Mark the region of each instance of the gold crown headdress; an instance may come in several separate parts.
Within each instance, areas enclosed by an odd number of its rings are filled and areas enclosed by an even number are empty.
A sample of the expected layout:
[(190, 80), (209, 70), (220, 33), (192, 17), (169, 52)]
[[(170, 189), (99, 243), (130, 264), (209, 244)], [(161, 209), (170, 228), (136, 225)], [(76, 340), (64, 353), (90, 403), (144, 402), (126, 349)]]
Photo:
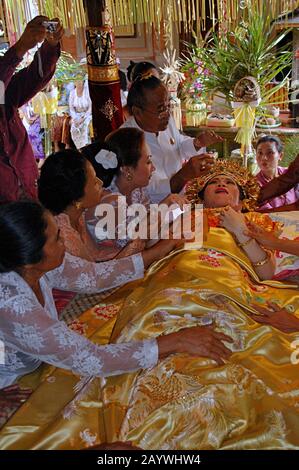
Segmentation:
[(199, 197), (198, 193), (202, 190), (211, 179), (221, 174), (223, 174), (233, 179), (243, 191), (245, 197), (242, 201), (243, 208), (252, 211), (258, 206), (257, 201), (260, 190), (260, 187), (256, 179), (247, 169), (236, 162), (227, 160), (217, 160), (211, 169), (209, 174), (198, 177), (191, 181), (188, 186), (186, 191), (186, 195), (191, 202), (196, 203), (202, 202)]

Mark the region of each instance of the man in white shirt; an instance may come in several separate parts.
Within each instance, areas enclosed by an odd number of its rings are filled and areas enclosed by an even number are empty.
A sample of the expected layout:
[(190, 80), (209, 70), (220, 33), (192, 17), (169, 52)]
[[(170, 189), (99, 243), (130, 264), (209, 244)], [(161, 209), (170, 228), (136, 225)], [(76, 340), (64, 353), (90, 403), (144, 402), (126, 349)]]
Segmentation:
[(170, 115), (169, 97), (167, 89), (157, 77), (145, 75), (133, 82), (128, 95), (128, 105), (131, 115), (121, 127), (137, 127), (145, 132), (146, 141), (151, 150), (153, 163), (156, 169), (151, 178), (150, 184), (147, 188), (152, 202), (158, 203), (170, 193), (180, 192), (188, 181), (193, 178), (208, 172), (214, 162), (213, 157), (205, 152), (205, 147), (223, 139), (211, 131), (205, 132), (195, 138), (182, 135), (176, 127), (173, 119)]

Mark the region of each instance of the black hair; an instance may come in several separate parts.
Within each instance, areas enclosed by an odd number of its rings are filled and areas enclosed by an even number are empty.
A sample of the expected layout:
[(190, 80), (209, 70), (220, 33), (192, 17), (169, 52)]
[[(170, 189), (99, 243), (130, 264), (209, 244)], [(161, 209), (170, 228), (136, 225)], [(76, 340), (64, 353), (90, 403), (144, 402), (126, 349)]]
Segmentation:
[[(82, 151), (83, 153), (93, 166), (97, 175), (103, 182), (104, 187), (108, 187), (111, 183), (114, 176), (120, 173), (120, 167), (125, 166), (136, 168), (141, 155), (141, 148), (144, 141), (144, 132), (137, 128), (124, 127), (118, 129), (107, 136), (104, 143), (97, 142), (85, 147)], [(114, 152), (117, 156), (118, 164), (116, 168), (108, 169), (104, 169), (102, 165), (95, 160), (97, 153), (103, 149)]]
[(156, 66), (150, 62), (145, 61), (139, 62), (130, 61), (130, 65), (127, 68), (127, 77), (129, 81), (130, 82), (134, 82), (138, 75), (141, 75), (147, 72), (152, 69), (158, 70)]
[(103, 186), (105, 187), (109, 186), (115, 173), (114, 169), (108, 170), (104, 169), (102, 165), (95, 160), (95, 156), (100, 152), (100, 150), (104, 149), (108, 150), (107, 145), (102, 141), (96, 141), (88, 145), (81, 149), (81, 152), (84, 156), (92, 165), (96, 173), (96, 176), (103, 182)]
[(46, 160), (41, 169), (38, 185), (38, 193), (41, 203), (55, 215), (62, 213), (66, 208), (83, 197), (87, 179), (86, 174), (86, 158), (79, 151), (67, 149), (50, 155)]
[(130, 89), (128, 93), (127, 101), (127, 105), (131, 114), (132, 114), (132, 107), (134, 106), (142, 108), (147, 104), (146, 99), (145, 93), (148, 91), (153, 91), (161, 86), (166, 87), (161, 80), (154, 76), (150, 76), (149, 78), (143, 78), (141, 77), (136, 79), (132, 84)]
[(125, 73), (121, 70), (119, 70), (120, 84), (121, 90), (126, 91), (127, 91), (127, 82)]
[(47, 226), (45, 215), (45, 210), (39, 203), (31, 201), (20, 201), (6, 204), (0, 206), (0, 273), (15, 271), (19, 272), (23, 266), (40, 262), (43, 258), (43, 249), (46, 242), (46, 237), (45, 233)]
[(278, 137), (270, 135), (265, 135), (261, 137), (260, 137), (257, 142), (256, 145), (256, 150), (258, 146), (258, 145), (268, 142), (274, 142), (276, 145), (277, 150), (280, 154), (283, 150), (283, 145), (281, 141)]

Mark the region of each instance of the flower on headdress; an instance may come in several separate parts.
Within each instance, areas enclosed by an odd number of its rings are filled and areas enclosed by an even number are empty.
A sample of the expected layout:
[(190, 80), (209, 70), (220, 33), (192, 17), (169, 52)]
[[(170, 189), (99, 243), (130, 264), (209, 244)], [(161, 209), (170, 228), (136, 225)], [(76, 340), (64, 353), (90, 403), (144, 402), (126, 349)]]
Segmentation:
[(114, 152), (107, 150), (103, 149), (99, 151), (95, 157), (96, 162), (102, 165), (104, 169), (112, 169), (117, 168), (118, 164), (117, 156)]

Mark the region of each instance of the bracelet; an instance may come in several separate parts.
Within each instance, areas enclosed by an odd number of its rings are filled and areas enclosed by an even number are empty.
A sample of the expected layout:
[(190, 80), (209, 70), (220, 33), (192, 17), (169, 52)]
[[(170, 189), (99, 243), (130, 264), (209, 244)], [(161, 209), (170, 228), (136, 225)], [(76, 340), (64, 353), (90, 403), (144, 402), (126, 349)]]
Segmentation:
[(250, 242), (254, 240), (253, 238), (249, 238), (248, 240), (242, 243), (238, 242), (237, 243), (238, 246), (243, 248), (244, 247), (250, 243)]
[(252, 262), (252, 265), (255, 267), (260, 267), (264, 265), (269, 261), (271, 256), (271, 251), (270, 253), (267, 249), (266, 253), (266, 257), (262, 260), (258, 262)]

